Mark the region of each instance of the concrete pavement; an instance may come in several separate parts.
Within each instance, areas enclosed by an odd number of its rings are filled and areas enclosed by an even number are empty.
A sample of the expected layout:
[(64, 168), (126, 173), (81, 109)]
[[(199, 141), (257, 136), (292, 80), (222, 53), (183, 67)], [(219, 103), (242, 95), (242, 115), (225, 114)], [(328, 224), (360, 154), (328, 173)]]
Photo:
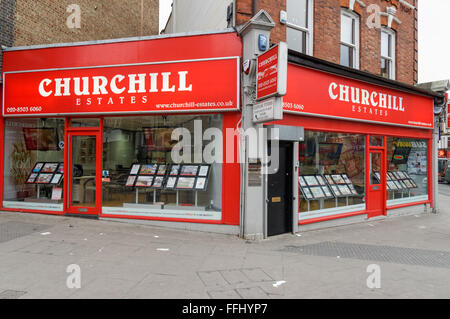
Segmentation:
[[(438, 215), (427, 214), (406, 216), (292, 235), (284, 235), (260, 242), (247, 242), (233, 236), (184, 231), (116, 222), (16, 213), (0, 213), (0, 298), (264, 298), (450, 298), (450, 185), (440, 185), (440, 199), (443, 212)], [(380, 265), (381, 289), (369, 289), (366, 284), (368, 276), (367, 267), (372, 264)], [(76, 264), (81, 269), (81, 289), (69, 289), (66, 283), (69, 276), (67, 266)]]

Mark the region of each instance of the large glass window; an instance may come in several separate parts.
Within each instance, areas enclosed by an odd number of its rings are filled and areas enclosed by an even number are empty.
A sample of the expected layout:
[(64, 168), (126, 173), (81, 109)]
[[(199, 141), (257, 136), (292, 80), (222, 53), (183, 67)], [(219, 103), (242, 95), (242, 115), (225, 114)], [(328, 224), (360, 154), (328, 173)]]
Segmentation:
[(300, 169), (299, 184), (299, 213), (304, 214), (335, 214), (341, 211), (347, 212), (365, 210), (365, 135), (305, 131), (305, 141), (300, 143), (299, 158)]
[(395, 56), (396, 52), (395, 47), (395, 32), (391, 30), (387, 29), (382, 29), (381, 34), (381, 76), (391, 79), (395, 79)]
[[(166, 116), (116, 117), (104, 118), (103, 153), (103, 214), (136, 215), (191, 219), (220, 219), (222, 207), (222, 162), (207, 160), (204, 155), (210, 151), (213, 140), (219, 147), (210, 153), (221, 152), (222, 142), (210, 137), (206, 130), (222, 129), (222, 115), (176, 115)], [(180, 145), (185, 145), (182, 151), (172, 152), (179, 149)]]
[(341, 65), (353, 68), (358, 68), (359, 66), (359, 18), (357, 15), (350, 12), (346, 10), (341, 10), (341, 32), (340, 63)]
[(62, 196), (63, 192), (64, 148), (64, 119), (58, 118), (45, 118), (41, 119), (5, 119), (5, 142), (4, 165), (4, 200), (3, 204), (5, 208), (46, 210), (63, 211)]
[(312, 55), (312, 16), (313, 0), (287, 0), (286, 7), (288, 16), (287, 21), (287, 41), (289, 48), (302, 53)]
[(428, 145), (427, 140), (424, 140), (407, 138), (387, 137), (387, 160), (388, 164), (387, 183), (387, 192), (388, 206), (419, 201), (428, 200)]

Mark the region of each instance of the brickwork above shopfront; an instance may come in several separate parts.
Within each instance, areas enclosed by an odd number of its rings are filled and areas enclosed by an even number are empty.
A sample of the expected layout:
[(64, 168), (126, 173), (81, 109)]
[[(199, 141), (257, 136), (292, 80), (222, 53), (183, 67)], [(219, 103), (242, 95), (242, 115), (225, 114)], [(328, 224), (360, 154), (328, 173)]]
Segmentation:
[[(158, 34), (159, 22), (159, 0), (103, 0), (99, 1), (83, 0), (74, 1), (70, 0), (38, 0), (2, 0), (0, 4), (0, 45), (9, 46), (24, 46), (40, 44), (74, 42), (138, 36), (145, 36)], [(66, 22), (68, 18), (74, 11), (67, 12), (68, 7), (73, 4), (79, 5), (81, 22), (79, 28), (69, 28)]]
[[(409, 84), (416, 84), (418, 79), (418, 61), (417, 0), (313, 0), (314, 6), (313, 28), (314, 32), (313, 51), (313, 56), (338, 64), (340, 60), (340, 17), (342, 8), (350, 9), (360, 17), (360, 48), (359, 69), (368, 72), (379, 75), (380, 71), (380, 28), (368, 28), (367, 22), (371, 18), (371, 5), (376, 4), (380, 9), (380, 20), (381, 26), (390, 28), (396, 32), (396, 49), (395, 80)], [(257, 10), (263, 9), (267, 11), (276, 23), (271, 35), (271, 42), (286, 41), (286, 25), (280, 23), (280, 10), (286, 10), (286, 0), (258, 0)], [(236, 0), (236, 24), (239, 25), (244, 23), (252, 17), (252, 0)], [(388, 7), (394, 7), (396, 12), (390, 11)], [(416, 9), (411, 8), (413, 5)]]

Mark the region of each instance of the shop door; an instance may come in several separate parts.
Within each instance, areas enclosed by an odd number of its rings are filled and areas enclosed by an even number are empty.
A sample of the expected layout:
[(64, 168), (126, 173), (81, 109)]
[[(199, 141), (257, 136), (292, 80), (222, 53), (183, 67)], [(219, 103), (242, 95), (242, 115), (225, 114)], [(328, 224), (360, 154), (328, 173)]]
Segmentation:
[(67, 213), (72, 214), (90, 216), (99, 216), (101, 208), (101, 160), (101, 141), (99, 132), (85, 131), (78, 131), (76, 132), (69, 132), (68, 137), (69, 141), (68, 168), (68, 200)]
[(279, 148), (279, 168), (277, 172), (268, 175), (268, 217), (268, 236), (272, 236), (290, 232), (292, 232), (293, 215), (292, 208), (293, 199), (292, 188), (292, 178), (293, 163), (292, 159), (293, 155), (293, 147), (291, 143), (280, 143)]
[(369, 170), (368, 174), (367, 197), (367, 203), (368, 217), (370, 218), (387, 214), (386, 213), (386, 169), (385, 165), (386, 161), (385, 152), (386, 151), (378, 149), (378, 150), (369, 150), (368, 166)]

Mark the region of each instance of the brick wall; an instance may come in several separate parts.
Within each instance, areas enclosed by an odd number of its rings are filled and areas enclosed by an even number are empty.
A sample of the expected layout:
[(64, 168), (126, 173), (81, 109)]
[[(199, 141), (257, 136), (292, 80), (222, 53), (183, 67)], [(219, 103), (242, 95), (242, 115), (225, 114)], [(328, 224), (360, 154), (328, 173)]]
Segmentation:
[[(37, 0), (0, 0), (0, 45), (11, 46), (22, 46), (53, 43), (74, 42), (138, 36), (155, 35), (159, 30), (159, 0), (153, 0)], [(66, 22), (71, 13), (66, 11), (69, 4), (79, 4), (81, 11), (81, 28), (68, 29)]]
[[(159, 22), (159, 6), (157, 0), (102, 0), (98, 1), (86, 0), (16, 0), (16, 21), (14, 46), (49, 43), (70, 42), (94, 40), (158, 34)], [(78, 4), (81, 9), (81, 29), (69, 29), (66, 24), (67, 17), (71, 14), (66, 12), (66, 7), (71, 4)]]
[[(392, 28), (397, 31), (396, 44), (396, 80), (410, 84), (416, 84), (418, 76), (417, 20), (417, 10), (410, 10), (403, 6), (396, 0), (361, 0), (365, 5), (376, 4), (380, 6), (382, 12), (386, 12), (386, 8), (393, 5), (397, 7), (396, 17), (400, 20), (401, 24), (393, 23)], [(336, 63), (340, 62), (340, 12), (342, 7), (348, 7), (349, 0), (314, 0), (314, 56), (323, 59)], [(356, 3), (354, 10), (360, 17), (360, 59), (359, 64), (361, 70), (376, 74), (380, 74), (380, 29), (370, 29), (366, 24), (369, 14), (366, 9)], [(258, 0), (258, 9), (265, 9), (277, 24), (271, 35), (271, 42), (286, 41), (286, 26), (279, 23), (280, 10), (286, 10), (286, 0)], [(236, 20), (238, 25), (246, 22), (252, 15), (252, 0), (236, 0)], [(417, 8), (418, 0), (408, 0)], [(387, 18), (382, 17), (381, 22), (387, 25)]]
[[(8, 46), (12, 46), (13, 44), (14, 22), (15, 0), (1, 0), (0, 3), (0, 45)], [(0, 74), (1, 76), (2, 64), (2, 50), (0, 50)], [(2, 80), (0, 76), (0, 84)]]

